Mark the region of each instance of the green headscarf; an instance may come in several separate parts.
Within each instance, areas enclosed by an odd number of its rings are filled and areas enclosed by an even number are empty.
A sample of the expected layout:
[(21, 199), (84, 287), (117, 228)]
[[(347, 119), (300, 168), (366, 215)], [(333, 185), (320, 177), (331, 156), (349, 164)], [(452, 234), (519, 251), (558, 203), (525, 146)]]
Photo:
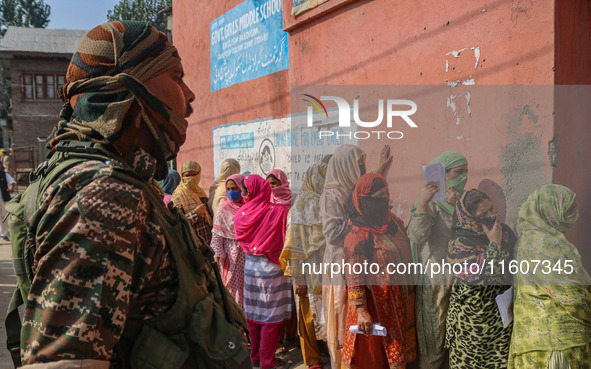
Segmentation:
[[(565, 214), (573, 204), (576, 196), (569, 188), (560, 185), (550, 184), (542, 187), (532, 193), (521, 207), (519, 212), (518, 227), (522, 233), (516, 245), (516, 261), (520, 263), (524, 261), (531, 265), (525, 274), (517, 273), (514, 277), (514, 324), (511, 350), (513, 354), (520, 354), (532, 351), (559, 351), (591, 343), (591, 294), (589, 290), (591, 279), (583, 267), (581, 258), (575, 246), (568, 241), (564, 235), (575, 223), (578, 217), (578, 210), (565, 217)], [(542, 261), (534, 275), (533, 268), (533, 259)], [(566, 268), (565, 261), (570, 261), (572, 272)], [(558, 264), (563, 271), (555, 269)]]
[(578, 217), (578, 210), (566, 217), (564, 215), (569, 209), (575, 201), (576, 195), (573, 191), (563, 185), (549, 184), (542, 187), (532, 193), (521, 207), (519, 212), (518, 227), (523, 232), (535, 229), (541, 231), (554, 235), (562, 241), (565, 240), (564, 234), (573, 227)]
[(573, 204), (576, 196), (573, 191), (562, 185), (550, 184), (542, 187), (532, 193), (521, 207), (519, 212), (518, 227), (522, 233), (516, 248), (516, 259), (521, 260), (549, 260), (553, 267), (557, 262), (565, 260), (573, 260), (574, 272), (567, 275), (552, 273), (548, 274), (540, 273), (533, 275), (522, 276), (515, 280), (524, 284), (562, 284), (583, 283), (591, 286), (591, 279), (583, 267), (580, 256), (575, 246), (568, 241), (564, 234), (573, 227), (579, 215), (578, 210), (565, 217), (565, 214)]
[[(453, 151), (447, 151), (430, 161), (430, 164), (437, 164), (441, 163), (445, 164), (446, 170), (451, 169), (468, 164), (467, 159), (460, 153)], [(462, 173), (462, 174), (445, 183), (447, 188), (453, 188), (459, 192), (462, 193), (467, 182), (467, 173)], [(436, 202), (439, 207), (452, 216), (455, 210), (455, 205), (451, 205), (444, 200), (441, 200)], [(420, 258), (419, 255), (419, 249), (418, 245), (411, 241), (411, 249), (413, 262), (419, 262)], [(418, 200), (417, 198), (411, 213), (415, 213)]]
[[(461, 154), (457, 152), (453, 151), (447, 151), (432, 160), (431, 160), (430, 164), (437, 164), (441, 163), (445, 164), (446, 170), (455, 168), (464, 165), (468, 165), (467, 159)], [(445, 183), (447, 188), (452, 188), (456, 189), (460, 193), (464, 191), (464, 188), (467, 182), (467, 173), (462, 173), (462, 174)], [(453, 210), (449, 213), (453, 215)]]

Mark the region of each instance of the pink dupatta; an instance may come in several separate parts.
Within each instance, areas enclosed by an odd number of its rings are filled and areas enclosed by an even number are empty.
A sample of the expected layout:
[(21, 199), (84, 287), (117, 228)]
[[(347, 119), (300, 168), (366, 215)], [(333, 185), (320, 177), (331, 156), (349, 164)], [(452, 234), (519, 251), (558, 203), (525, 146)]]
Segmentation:
[(283, 248), (285, 237), (287, 216), (289, 208), (283, 205), (271, 203), (271, 189), (269, 183), (264, 179), (257, 175), (250, 175), (244, 178), (244, 183), (250, 194), (245, 203), (236, 214), (234, 218), (234, 225), (237, 239), (243, 251), (248, 254), (261, 255), (265, 255), (269, 261), (275, 264), (279, 264), (279, 257)]
[(280, 186), (271, 189), (271, 202), (282, 205), (286, 206), (290, 209), (292, 202), (292, 193), (289, 186), (290, 186), (287, 176), (281, 169), (275, 169), (268, 173), (267, 178), (271, 175), (275, 177), (281, 182)]

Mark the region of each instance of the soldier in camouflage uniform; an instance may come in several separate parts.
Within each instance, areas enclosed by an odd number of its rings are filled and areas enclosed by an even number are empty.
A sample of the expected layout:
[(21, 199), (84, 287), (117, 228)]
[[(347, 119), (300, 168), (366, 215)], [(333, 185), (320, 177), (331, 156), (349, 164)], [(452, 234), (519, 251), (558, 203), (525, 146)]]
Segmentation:
[[(34, 249), (34, 277), (23, 321), (21, 351), (22, 362), (35, 368), (74, 367), (95, 368), (124, 367), (129, 365), (129, 352), (119, 352), (118, 348), (128, 317), (132, 315), (140, 322), (159, 317), (174, 305), (179, 289), (178, 263), (164, 234), (162, 213), (165, 208), (156, 207), (143, 184), (153, 183), (153, 179), (164, 179), (167, 173), (166, 161), (175, 157), (186, 136), (187, 121), (195, 95), (183, 81), (183, 71), (177, 50), (162, 33), (144, 22), (108, 22), (91, 30), (80, 43), (67, 71), (67, 82), (59, 92), (66, 103), (62, 118), (49, 144), (53, 153), (60, 142), (71, 140), (98, 142), (113, 151), (113, 161), (88, 160), (70, 168), (40, 194), (39, 208), (29, 220), (29, 246)], [(151, 367), (137, 358), (131, 367)], [(226, 345), (233, 350), (234, 342)]]

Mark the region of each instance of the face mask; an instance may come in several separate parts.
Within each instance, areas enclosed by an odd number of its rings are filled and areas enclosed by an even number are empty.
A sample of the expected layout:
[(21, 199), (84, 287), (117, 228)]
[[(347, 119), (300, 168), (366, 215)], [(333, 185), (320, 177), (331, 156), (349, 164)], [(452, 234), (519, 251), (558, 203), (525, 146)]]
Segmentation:
[(453, 188), (460, 193), (464, 191), (465, 186), (467, 182), (467, 173), (463, 173), (447, 182), (446, 183), (446, 187), (449, 188)]
[(389, 200), (385, 198), (378, 198), (366, 197), (362, 199), (363, 203), (363, 209), (367, 217), (373, 225), (379, 226), (387, 223), (389, 219)]
[(496, 220), (496, 215), (491, 215), (493, 216), (490, 216), (478, 218), (478, 222), (485, 226), (490, 230), (493, 227)]
[(241, 199), (242, 197), (242, 193), (240, 190), (236, 191), (229, 190), (228, 192), (227, 190), (228, 199), (229, 197), (230, 201), (235, 202)]
[(366, 168), (365, 164), (361, 164), (363, 165), (359, 165), (361, 175), (362, 177), (365, 173), (366, 175)]

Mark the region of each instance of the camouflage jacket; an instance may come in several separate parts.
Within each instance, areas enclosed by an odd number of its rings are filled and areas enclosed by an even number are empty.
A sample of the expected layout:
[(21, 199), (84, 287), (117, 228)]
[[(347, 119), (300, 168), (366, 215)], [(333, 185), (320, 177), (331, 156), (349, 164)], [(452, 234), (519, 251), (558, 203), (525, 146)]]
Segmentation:
[[(68, 170), (41, 195), (38, 209), (30, 219), (29, 229), (33, 230), (28, 241), (35, 251), (33, 267), (35, 274), (26, 307), (22, 331), (22, 364), (44, 363), (65, 360), (72, 364), (79, 360), (88, 367), (107, 367), (113, 356), (114, 347), (119, 340), (129, 311), (138, 309), (148, 319), (167, 311), (175, 301), (178, 279), (172, 256), (159, 226), (155, 221), (147, 195), (141, 189), (112, 177), (112, 167), (96, 161), (86, 161)], [(132, 167), (142, 179), (151, 182), (155, 168), (155, 159), (139, 148), (135, 153)]]

